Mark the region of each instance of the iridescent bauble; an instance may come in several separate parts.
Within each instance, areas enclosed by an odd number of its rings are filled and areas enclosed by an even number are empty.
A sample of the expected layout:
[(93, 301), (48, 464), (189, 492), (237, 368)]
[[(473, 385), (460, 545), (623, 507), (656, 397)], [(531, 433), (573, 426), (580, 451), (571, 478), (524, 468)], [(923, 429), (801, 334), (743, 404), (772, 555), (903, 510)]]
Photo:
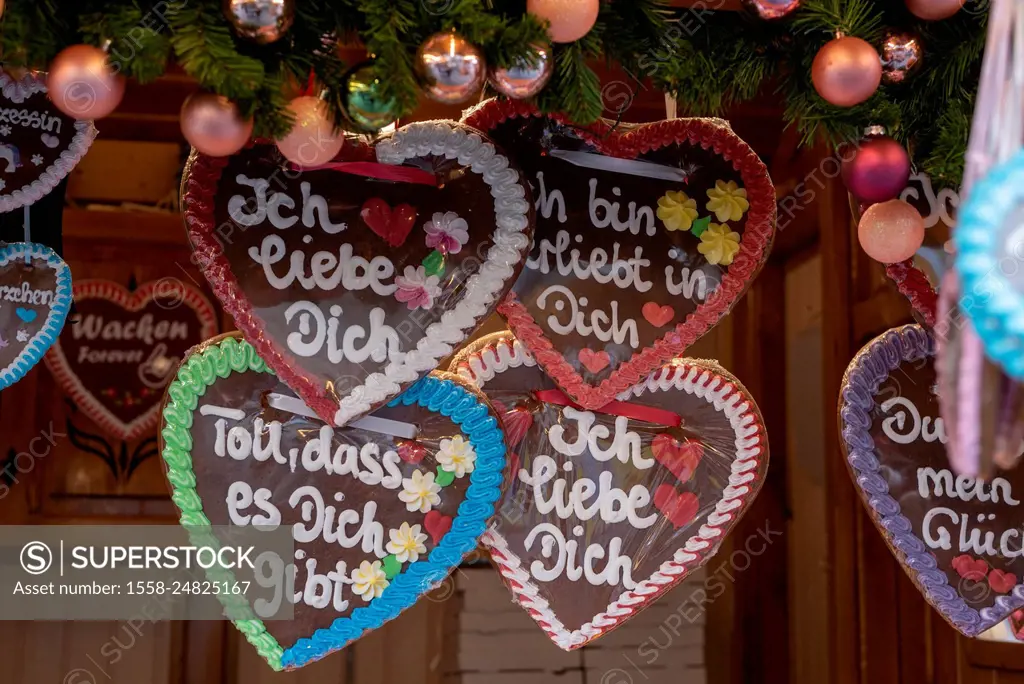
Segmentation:
[(763, 20), (777, 20), (788, 16), (800, 7), (802, 0), (743, 0), (742, 4), (746, 10)]
[(50, 64), (47, 80), (48, 96), (57, 108), (70, 117), (81, 120), (91, 120), (103, 118), (113, 112), (120, 103), (124, 94), (125, 81), (109, 63), (107, 53), (100, 48), (84, 45), (75, 45), (62, 50)]
[(910, 156), (902, 145), (883, 134), (866, 136), (851, 154), (845, 155), (842, 167), (842, 177), (849, 191), (859, 202), (872, 204), (897, 198), (907, 186), (911, 170)]
[(542, 90), (551, 78), (554, 64), (550, 47), (534, 46), (537, 55), (532, 59), (525, 58), (508, 68), (491, 68), (488, 79), (491, 86), (498, 92), (510, 98), (517, 99), (526, 99), (534, 96)]
[(424, 84), (426, 94), (435, 101), (450, 104), (459, 104), (468, 101), (480, 90), (486, 78), (487, 72), (485, 60), (481, 50), (453, 32), (443, 32), (431, 36), (419, 49), (417, 55), (417, 69)]
[(236, 153), (243, 148), (251, 136), (253, 128), (253, 119), (243, 119), (236, 104), (225, 97), (211, 93), (199, 92), (190, 96), (183, 105), (180, 118), (182, 131), (186, 139), (195, 149), (204, 154), (217, 157), (225, 157)]
[(834, 39), (822, 47), (815, 57), (812, 67), (812, 82), (819, 95), (828, 102), (841, 107), (850, 107), (865, 101), (876, 92), (881, 82), (882, 66), (878, 52), (868, 42), (856, 37), (845, 36)]
[(372, 65), (367, 63), (356, 67), (348, 76), (346, 82), (346, 111), (350, 120), (364, 132), (375, 133), (396, 120), (394, 99), (385, 99), (382, 95), (380, 81)]
[(285, 35), (293, 24), (295, 16), (295, 0), (223, 0), (223, 10), (236, 35), (260, 44), (267, 44), (275, 42)]
[(290, 102), (288, 108), (294, 119), (294, 124), (289, 134), (277, 141), (277, 147), (288, 160), (301, 167), (316, 167), (331, 161), (341, 150), (344, 144), (343, 131), (335, 129), (327, 104), (318, 98), (311, 96), (300, 96)]
[(965, 5), (965, 0), (906, 0), (906, 4), (909, 11), (919, 18), (928, 21), (934, 21), (946, 19), (956, 14)]
[(919, 64), (923, 54), (923, 50), (920, 37), (915, 34), (909, 32), (890, 30), (886, 34), (882, 44), (881, 57), (883, 68), (883, 81), (888, 84), (902, 83), (915, 69)]
[(885, 264), (902, 262), (912, 257), (923, 244), (925, 231), (923, 219), (917, 210), (906, 202), (896, 199), (873, 205), (864, 212), (858, 227), (858, 239), (861, 246), (870, 258)]
[(600, 0), (527, 0), (527, 11), (533, 15), (550, 22), (548, 33), (551, 40), (556, 43), (569, 43), (578, 40), (587, 34), (593, 27), (596, 22), (600, 8)]

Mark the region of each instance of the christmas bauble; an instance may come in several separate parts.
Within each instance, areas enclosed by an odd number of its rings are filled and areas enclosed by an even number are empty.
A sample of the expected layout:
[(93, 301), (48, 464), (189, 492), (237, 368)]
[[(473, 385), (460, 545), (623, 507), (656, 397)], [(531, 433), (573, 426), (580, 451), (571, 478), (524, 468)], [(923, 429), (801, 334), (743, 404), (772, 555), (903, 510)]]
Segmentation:
[(763, 20), (774, 20), (786, 17), (800, 7), (801, 0), (743, 0), (743, 5), (746, 10)]
[(893, 139), (883, 134), (874, 134), (864, 138), (851, 154), (845, 156), (842, 167), (842, 175), (847, 188), (860, 202), (873, 204), (897, 198), (907, 186), (911, 170), (911, 160), (905, 148)]
[(541, 91), (548, 82), (553, 72), (554, 64), (550, 47), (535, 45), (536, 55), (534, 59), (525, 59), (521, 60), (511, 67), (492, 69), (489, 74), (489, 82), (496, 91), (510, 98), (517, 99), (524, 99), (532, 97)]
[(207, 155), (220, 157), (233, 155), (243, 148), (251, 136), (253, 128), (253, 121), (243, 119), (236, 105), (225, 97), (211, 93), (199, 92), (190, 96), (183, 105), (180, 118), (182, 131), (187, 141), (200, 152)]
[(871, 258), (885, 264), (902, 262), (912, 257), (923, 244), (925, 228), (923, 220), (919, 212), (906, 202), (896, 199), (873, 205), (864, 212), (858, 227), (858, 237), (860, 245)]
[(552, 41), (556, 43), (567, 43), (576, 41), (586, 35), (593, 27), (598, 17), (600, 6), (600, 0), (527, 0), (527, 12), (550, 22), (548, 33)]
[(881, 82), (882, 66), (879, 54), (868, 42), (856, 37), (840, 37), (831, 41), (821, 48), (815, 57), (812, 67), (812, 79), (815, 89), (822, 98), (837, 106), (850, 107), (865, 101), (875, 93)]
[(294, 125), (288, 135), (277, 141), (277, 147), (288, 160), (301, 167), (312, 167), (324, 164), (332, 160), (341, 150), (344, 144), (344, 136), (341, 130), (336, 130), (331, 118), (327, 104), (318, 98), (311, 96), (300, 96), (290, 102), (288, 108), (294, 118)]
[(395, 106), (393, 99), (386, 99), (382, 96), (380, 81), (371, 64), (356, 66), (348, 76), (346, 82), (346, 111), (351, 121), (365, 132), (375, 133), (394, 121), (396, 117), (394, 112)]
[(417, 68), (424, 83), (426, 95), (435, 101), (451, 104), (464, 103), (480, 90), (486, 78), (487, 71), (483, 53), (475, 46), (453, 32), (445, 32), (433, 35), (420, 47), (417, 56)]
[(236, 35), (260, 44), (267, 44), (275, 42), (285, 35), (294, 22), (295, 14), (294, 0), (223, 0), (223, 10)]
[(883, 68), (883, 81), (888, 84), (901, 83), (914, 71), (921, 59), (923, 52), (920, 38), (916, 34), (900, 31), (890, 30), (886, 34), (882, 44), (881, 57)]
[(965, 5), (965, 0), (906, 0), (907, 7), (911, 13), (923, 20), (932, 21), (947, 19), (957, 13)]
[(47, 79), (48, 95), (56, 107), (70, 117), (81, 120), (100, 119), (110, 114), (120, 103), (124, 93), (125, 81), (109, 64), (107, 53), (96, 47), (85, 45), (74, 45), (63, 50), (51, 62)]

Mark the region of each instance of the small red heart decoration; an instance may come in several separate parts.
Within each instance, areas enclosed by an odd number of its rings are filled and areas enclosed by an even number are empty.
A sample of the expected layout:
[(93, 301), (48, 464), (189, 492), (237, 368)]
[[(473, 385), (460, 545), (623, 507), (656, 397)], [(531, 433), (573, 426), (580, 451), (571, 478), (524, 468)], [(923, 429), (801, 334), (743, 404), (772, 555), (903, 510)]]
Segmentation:
[(506, 444), (511, 447), (516, 446), (521, 442), (533, 424), (534, 420), (532, 413), (523, 407), (517, 407), (509, 411), (502, 413), (502, 421), (505, 428)]
[(439, 543), (441, 539), (450, 529), (452, 525), (452, 517), (443, 514), (436, 510), (430, 510), (424, 517), (424, 526), (426, 530), (430, 535), (435, 544)]
[(999, 594), (1004, 594), (1009, 593), (1016, 585), (1018, 581), (1015, 574), (994, 569), (988, 574), (989, 585), (993, 591)]
[(699, 499), (691, 492), (678, 493), (673, 485), (661, 484), (656, 490), (654, 496), (654, 503), (658, 510), (677, 528), (685, 526), (695, 517), (699, 509)]
[(988, 571), (988, 565), (986, 561), (982, 559), (975, 559), (968, 554), (963, 554), (953, 559), (951, 565), (961, 577), (977, 581), (984, 579)]
[(672, 472), (682, 484), (687, 482), (693, 475), (704, 453), (703, 446), (698, 442), (689, 441), (681, 442), (665, 432), (655, 437), (651, 446), (651, 450), (656, 460)]
[(610, 364), (610, 359), (609, 355), (606, 351), (596, 352), (588, 348), (579, 351), (578, 357), (581, 364), (592, 373), (598, 373)]
[(673, 307), (667, 305), (661, 306), (654, 302), (648, 302), (642, 306), (642, 313), (645, 319), (655, 327), (662, 327), (674, 320), (675, 314)]
[(398, 247), (404, 244), (415, 222), (417, 214), (416, 209), (410, 205), (404, 203), (392, 208), (384, 200), (377, 198), (371, 198), (364, 203), (360, 214), (363, 220), (373, 232), (384, 239), (390, 247)]
[(417, 464), (422, 461), (426, 454), (426, 450), (421, 444), (408, 442), (401, 444), (398, 448), (398, 454), (400, 459), (406, 463)]

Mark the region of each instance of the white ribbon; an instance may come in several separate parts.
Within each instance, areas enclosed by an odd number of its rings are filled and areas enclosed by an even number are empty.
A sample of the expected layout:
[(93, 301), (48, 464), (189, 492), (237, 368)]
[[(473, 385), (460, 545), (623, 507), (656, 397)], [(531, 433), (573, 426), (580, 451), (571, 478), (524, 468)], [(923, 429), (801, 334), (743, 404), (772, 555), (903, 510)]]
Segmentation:
[(687, 177), (685, 172), (680, 169), (666, 166), (647, 161), (624, 159), (580, 151), (558, 150), (550, 150), (550, 156), (561, 159), (577, 166), (617, 173), (678, 182), (685, 182)]
[[(356, 428), (405, 439), (414, 439), (418, 433), (418, 427), (412, 424), (378, 417), (370, 415), (361, 418), (348, 424), (347, 427)], [(302, 401), (295, 397), (275, 393), (271, 393), (268, 397), (268, 403), (270, 407), (305, 417), (319, 420), (318, 416)]]

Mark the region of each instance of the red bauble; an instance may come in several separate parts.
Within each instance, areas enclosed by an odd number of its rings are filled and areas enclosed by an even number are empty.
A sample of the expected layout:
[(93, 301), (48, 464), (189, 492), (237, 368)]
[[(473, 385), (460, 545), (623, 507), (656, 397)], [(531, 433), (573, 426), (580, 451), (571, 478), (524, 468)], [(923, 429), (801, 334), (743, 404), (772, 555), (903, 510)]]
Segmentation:
[(850, 107), (865, 101), (875, 93), (881, 83), (882, 73), (881, 57), (871, 44), (859, 38), (846, 36), (834, 39), (821, 48), (814, 59), (812, 67), (812, 82), (820, 97), (837, 106)]
[(911, 163), (909, 155), (903, 146), (888, 136), (882, 135), (872, 135), (863, 139), (858, 147), (851, 153), (846, 153), (842, 167), (842, 174), (844, 182), (849, 190), (859, 202), (871, 204), (882, 202), (896, 198), (908, 184), (911, 170)]
[(964, 6), (966, 0), (906, 0), (906, 4), (911, 13), (921, 19), (929, 21), (943, 20), (953, 16)]

